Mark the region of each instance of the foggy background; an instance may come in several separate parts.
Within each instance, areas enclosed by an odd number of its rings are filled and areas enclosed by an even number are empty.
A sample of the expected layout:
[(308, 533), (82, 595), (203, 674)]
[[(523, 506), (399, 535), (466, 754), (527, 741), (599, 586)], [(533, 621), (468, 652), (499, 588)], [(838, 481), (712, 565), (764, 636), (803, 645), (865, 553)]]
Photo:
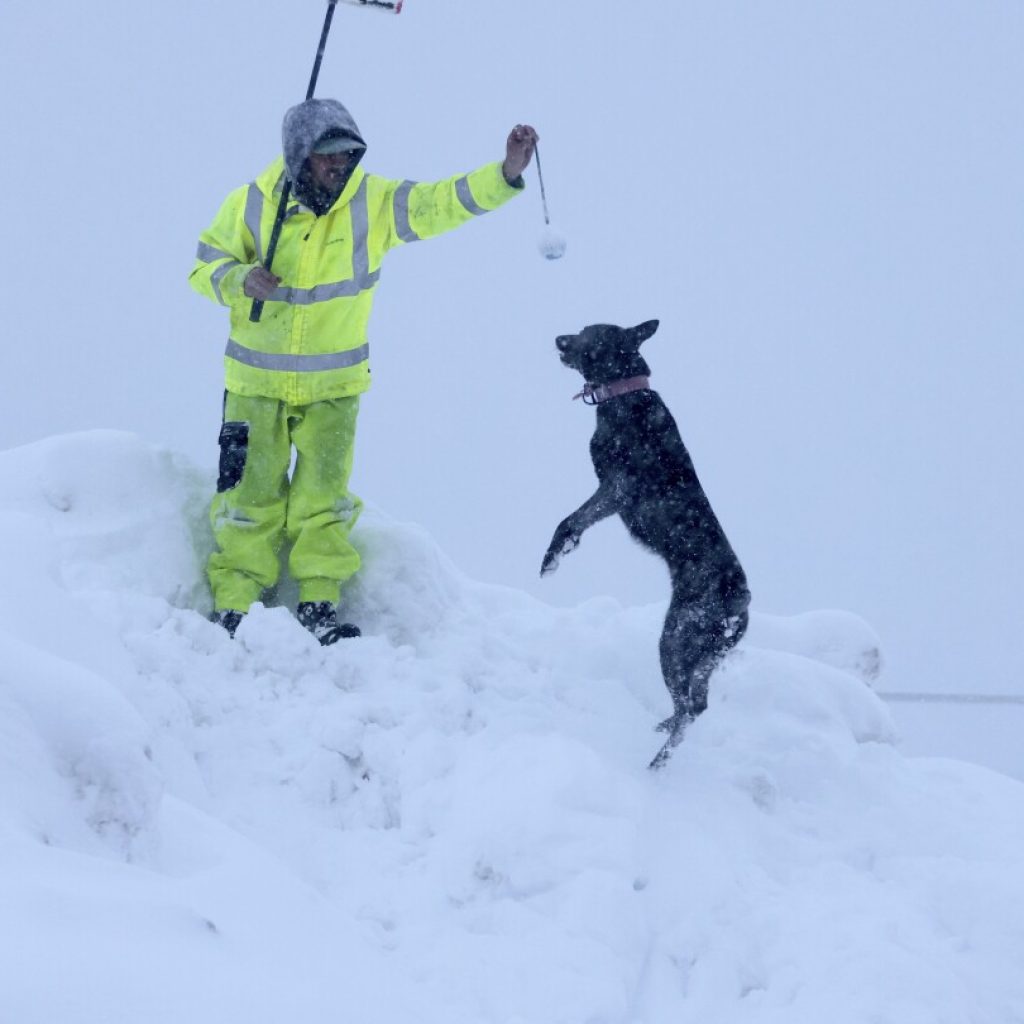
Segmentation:
[[(581, 382), (555, 358), (553, 337), (592, 322), (662, 321), (645, 352), (715, 508), (749, 574), (756, 611), (785, 614), (835, 606), (863, 614), (883, 636), (886, 689), (1021, 693), (1024, 665), (1019, 589), (1024, 560), (1020, 458), (1024, 227), (1021, 103), (1024, 7), (1018, 3), (583, 3), (408, 0), (400, 18), (339, 5), (317, 92), (348, 105), (370, 146), (363, 166), (382, 175), (432, 181), (502, 157), (505, 134), (519, 120), (537, 126), (553, 222), (570, 243), (561, 263), (546, 263), (536, 252), (543, 221), (534, 167), (524, 197), (453, 234), (391, 253), (384, 266), (370, 335), (375, 386), (363, 399), (352, 489), (392, 516), (422, 524), (465, 572), (564, 605), (606, 594), (628, 604), (668, 600), (666, 571), (611, 519), (592, 530), (554, 577), (539, 581), (539, 562), (555, 525), (595, 488), (587, 450), (594, 412), (570, 401)], [(229, 190), (252, 179), (278, 153), (281, 114), (303, 97), (325, 9), (323, 2), (56, 3), (0, 9), (4, 309), (0, 449), (93, 426), (130, 430), (212, 468), (216, 464), (227, 315), (187, 286), (197, 238)]]

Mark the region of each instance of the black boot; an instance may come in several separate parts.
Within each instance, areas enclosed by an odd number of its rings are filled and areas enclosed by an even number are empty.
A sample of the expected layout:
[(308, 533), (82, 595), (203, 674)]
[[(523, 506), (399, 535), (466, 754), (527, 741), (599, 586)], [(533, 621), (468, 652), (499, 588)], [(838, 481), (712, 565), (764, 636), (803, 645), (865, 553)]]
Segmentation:
[(209, 616), (210, 621), (223, 627), (228, 633), (231, 638), (234, 638), (235, 633), (243, 618), (245, 613), (229, 609), (215, 611)]
[(325, 600), (320, 602), (302, 602), (297, 605), (297, 620), (317, 638), (322, 646), (332, 645), (342, 638), (352, 638), (361, 636), (360, 628), (348, 623), (338, 623), (335, 606)]

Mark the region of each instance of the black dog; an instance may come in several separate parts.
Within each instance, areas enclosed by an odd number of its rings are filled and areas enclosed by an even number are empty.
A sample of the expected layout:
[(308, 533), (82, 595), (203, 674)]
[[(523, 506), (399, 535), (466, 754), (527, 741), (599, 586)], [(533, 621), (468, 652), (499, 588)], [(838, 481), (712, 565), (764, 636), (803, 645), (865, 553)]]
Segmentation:
[(657, 393), (649, 389), (649, 367), (639, 352), (639, 345), (656, 332), (657, 319), (629, 329), (608, 325), (590, 325), (577, 334), (557, 337), (556, 344), (564, 364), (580, 372), (587, 383), (579, 396), (596, 407), (597, 425), (589, 447), (599, 486), (594, 495), (558, 525), (542, 562), (541, 575), (554, 571), (561, 556), (574, 549), (589, 526), (617, 512), (633, 537), (666, 560), (671, 575), (672, 595), (660, 642), (662, 675), (673, 701), (674, 714), (661, 725), (670, 737), (650, 766), (659, 767), (681, 739), (686, 725), (706, 709), (709, 679), (722, 658), (742, 638), (747, 626), (750, 597), (745, 574), (709, 504), (673, 417)]

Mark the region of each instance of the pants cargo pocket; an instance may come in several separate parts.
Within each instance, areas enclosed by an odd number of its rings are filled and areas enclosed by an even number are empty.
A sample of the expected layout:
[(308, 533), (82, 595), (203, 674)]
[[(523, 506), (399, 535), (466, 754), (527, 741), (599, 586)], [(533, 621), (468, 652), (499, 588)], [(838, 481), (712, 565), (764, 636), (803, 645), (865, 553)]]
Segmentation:
[(241, 480), (246, 463), (249, 434), (249, 423), (239, 422), (224, 422), (219, 435), (220, 453), (217, 492), (222, 493), (236, 487)]

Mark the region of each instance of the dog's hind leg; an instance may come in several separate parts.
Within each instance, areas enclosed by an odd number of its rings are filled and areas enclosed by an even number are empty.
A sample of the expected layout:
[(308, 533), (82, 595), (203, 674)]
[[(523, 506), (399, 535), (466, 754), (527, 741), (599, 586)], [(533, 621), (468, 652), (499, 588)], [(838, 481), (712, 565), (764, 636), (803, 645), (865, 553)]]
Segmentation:
[(678, 721), (686, 717), (694, 717), (691, 701), (691, 680), (700, 661), (700, 640), (703, 629), (699, 606), (675, 589), (667, 614), (659, 644), (659, 654), (663, 678), (673, 703), (673, 715), (658, 727), (664, 731), (672, 731)]
[(745, 609), (739, 614), (730, 615), (723, 609), (713, 620), (713, 628), (706, 634), (702, 645), (705, 655), (692, 672), (690, 682), (690, 702), (694, 716), (701, 714), (707, 707), (710, 680), (716, 670), (727, 655), (741, 640), (747, 628), (748, 616)]
[(696, 600), (682, 596), (678, 590), (673, 593), (659, 645), (659, 651), (663, 676), (674, 706), (674, 714), (659, 726), (660, 730), (671, 731), (678, 718), (686, 717), (692, 720), (706, 710), (710, 679), (719, 664), (745, 633), (748, 619), (745, 600), (724, 602), (716, 595), (707, 595)]
[(663, 766), (683, 739), (686, 729), (707, 707), (710, 679), (728, 652), (743, 637), (747, 622), (746, 605), (739, 611), (729, 614), (736, 602), (728, 606), (716, 599), (689, 601), (674, 593), (659, 646), (663, 676), (673, 701), (674, 713), (658, 726), (658, 730), (668, 734), (668, 738), (648, 766), (655, 771)]

